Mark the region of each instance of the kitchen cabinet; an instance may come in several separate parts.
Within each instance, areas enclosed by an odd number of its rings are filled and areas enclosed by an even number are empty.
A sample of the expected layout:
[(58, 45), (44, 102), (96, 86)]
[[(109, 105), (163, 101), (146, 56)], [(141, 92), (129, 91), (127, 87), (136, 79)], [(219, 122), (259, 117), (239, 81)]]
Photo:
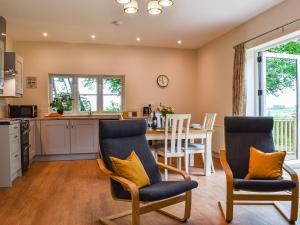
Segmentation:
[(96, 153), (99, 151), (98, 144), (99, 137), (98, 136), (98, 120), (72, 120), (70, 121), (71, 125), (71, 153)]
[(31, 164), (36, 154), (36, 126), (35, 121), (30, 121), (29, 136), (29, 142), (30, 146), (29, 153), (29, 163)]
[(9, 125), (0, 125), (0, 141), (1, 145), (0, 149), (0, 187), (8, 187), (12, 186), (12, 182), (17, 176), (21, 176), (22, 172), (21, 171), (21, 157), (20, 134), (20, 123)]
[(19, 56), (14, 52), (5, 52), (4, 55), (4, 90), (3, 94), (0, 95), (0, 97), (22, 97), (23, 95), (23, 58)]
[(99, 151), (98, 134), (98, 120), (45, 120), (41, 122), (41, 135), (42, 155), (52, 155), (73, 154), (96, 153)]
[(5, 21), (4, 17), (0, 16), (0, 94), (3, 94), (4, 88), (4, 56), (6, 41), (6, 19)]

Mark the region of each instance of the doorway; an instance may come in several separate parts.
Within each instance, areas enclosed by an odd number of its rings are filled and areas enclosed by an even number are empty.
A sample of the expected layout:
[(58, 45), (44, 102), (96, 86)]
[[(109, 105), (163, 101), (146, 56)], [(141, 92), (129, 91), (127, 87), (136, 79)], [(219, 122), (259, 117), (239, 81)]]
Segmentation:
[(298, 143), (299, 137), (299, 105), (300, 107), (299, 98), (300, 100), (299, 91), (300, 55), (300, 39), (296, 39), (264, 50), (257, 53), (258, 71), (257, 97), (258, 111), (259, 116), (270, 116), (274, 117), (274, 123), (273, 136), (276, 149), (281, 150), (285, 150), (287, 154), (286, 160), (294, 160), (299, 159), (298, 149), (299, 149)]

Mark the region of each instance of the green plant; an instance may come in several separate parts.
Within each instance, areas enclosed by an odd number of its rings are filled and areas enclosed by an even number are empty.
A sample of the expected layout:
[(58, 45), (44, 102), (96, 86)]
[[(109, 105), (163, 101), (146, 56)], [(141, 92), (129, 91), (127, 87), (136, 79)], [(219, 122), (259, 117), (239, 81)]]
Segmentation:
[(51, 109), (54, 110), (58, 110), (71, 111), (72, 109), (72, 100), (73, 102), (72, 96), (68, 93), (59, 93), (57, 97), (54, 97), (53, 101), (50, 104)]

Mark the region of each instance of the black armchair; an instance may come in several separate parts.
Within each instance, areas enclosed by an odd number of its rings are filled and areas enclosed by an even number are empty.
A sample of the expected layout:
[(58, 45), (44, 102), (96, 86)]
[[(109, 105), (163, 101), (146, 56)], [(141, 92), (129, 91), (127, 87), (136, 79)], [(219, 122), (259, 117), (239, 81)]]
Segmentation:
[[(230, 222), (233, 217), (233, 204), (246, 204), (244, 201), (248, 201), (247, 205), (252, 204), (256, 205), (258, 201), (263, 201), (265, 205), (268, 200), (287, 220), (294, 223), (297, 219), (298, 213), (298, 194), (299, 190), (298, 183), (298, 176), (291, 168), (284, 164), (283, 169), (291, 176), (291, 180), (245, 180), (244, 178), (248, 172), (250, 152), (250, 145), (267, 153), (276, 151), (275, 150), (272, 133), (273, 127), (273, 117), (225, 117), (225, 146), (226, 150), (221, 150), (221, 163), (226, 175), (227, 185), (227, 190), (226, 203), (219, 202), (219, 205), (227, 221)], [(290, 217), (286, 216), (284, 212), (280, 208), (274, 201), (291, 201), (291, 208)], [(247, 191), (241, 194), (239, 191)], [(257, 201), (255, 202), (249, 203), (249, 201)], [(281, 192), (283, 191), (290, 191), (288, 192)], [(274, 192), (272, 193), (265, 193), (267, 192)]]
[[(156, 162), (152, 154), (145, 136), (147, 126), (145, 120), (132, 120), (114, 121), (105, 120), (100, 121), (99, 128), (101, 156), (102, 158), (98, 160), (99, 167), (102, 173), (106, 174), (110, 178), (111, 184), (111, 194), (115, 200), (130, 201), (132, 205), (132, 210), (126, 212), (100, 219), (101, 223), (106, 225), (113, 224), (112, 221), (125, 216), (132, 215), (132, 225), (138, 225), (140, 222), (140, 215), (153, 211), (156, 211), (172, 218), (183, 222), (187, 221), (190, 216), (191, 208), (191, 189), (198, 187), (198, 182), (189, 180), (191, 179), (183, 172), (175, 168)], [(109, 158), (111, 156), (122, 159), (127, 158), (130, 154), (134, 150), (140, 159), (150, 180), (151, 185), (138, 189), (136, 185), (130, 181), (114, 173), (112, 165)], [(161, 209), (162, 208), (185, 201), (185, 210), (183, 218), (178, 217)], [(170, 170), (183, 176), (184, 181), (162, 181), (159, 168)], [(141, 206), (140, 203), (148, 203)]]

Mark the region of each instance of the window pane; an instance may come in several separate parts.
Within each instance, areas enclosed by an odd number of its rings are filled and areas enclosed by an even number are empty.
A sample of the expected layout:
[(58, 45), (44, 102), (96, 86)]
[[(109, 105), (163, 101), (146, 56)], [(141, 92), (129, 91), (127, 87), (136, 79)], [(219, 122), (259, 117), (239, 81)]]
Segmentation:
[(73, 109), (72, 90), (73, 81), (72, 77), (53, 77), (52, 80), (52, 85), (53, 83), (52, 90), (52, 97), (55, 102), (54, 106), (51, 107), (53, 111), (57, 110), (58, 108), (63, 107), (64, 111), (72, 111)]
[(78, 103), (79, 111), (84, 112), (89, 111), (91, 108), (91, 111), (97, 111), (97, 95), (81, 95), (80, 94)]
[(97, 111), (98, 106), (97, 104), (98, 100), (97, 93), (97, 78), (89, 77), (80, 77), (82, 78), (78, 78), (78, 110), (81, 112), (85, 112), (90, 110), (91, 109), (93, 111)]
[(121, 78), (103, 78), (103, 94), (109, 94), (116, 95), (120, 96), (122, 91), (122, 82)]
[(121, 96), (111, 95), (104, 95), (103, 98), (103, 111), (108, 112), (120, 112), (121, 110)]

